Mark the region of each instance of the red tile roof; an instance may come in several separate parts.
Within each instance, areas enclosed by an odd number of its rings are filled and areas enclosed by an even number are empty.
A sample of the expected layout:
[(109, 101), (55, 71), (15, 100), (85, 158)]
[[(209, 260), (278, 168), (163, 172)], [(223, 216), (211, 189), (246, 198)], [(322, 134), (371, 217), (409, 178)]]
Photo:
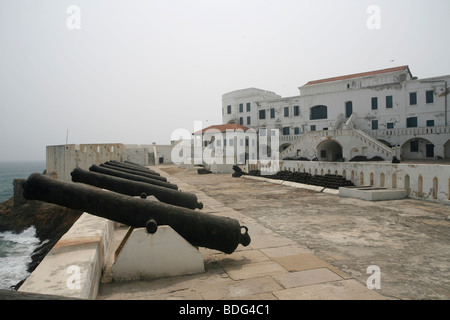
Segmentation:
[(309, 85), (313, 85), (322, 83), (349, 79), (363, 77), (380, 74), (402, 71), (406, 69), (408, 69), (409, 74), (410, 73), (409, 68), (407, 65), (403, 66), (385, 69), (367, 72), (348, 75), (342, 76), (323, 79), (320, 80), (310, 81), (304, 85), (306, 86)]
[(244, 132), (248, 130), (249, 130), (249, 128), (238, 124), (224, 124), (220, 125), (213, 125), (203, 129), (200, 131), (195, 132), (196, 134), (199, 133), (204, 133), (209, 130), (217, 130), (221, 132), (222, 133), (226, 133), (227, 130), (236, 130), (240, 129), (244, 131)]

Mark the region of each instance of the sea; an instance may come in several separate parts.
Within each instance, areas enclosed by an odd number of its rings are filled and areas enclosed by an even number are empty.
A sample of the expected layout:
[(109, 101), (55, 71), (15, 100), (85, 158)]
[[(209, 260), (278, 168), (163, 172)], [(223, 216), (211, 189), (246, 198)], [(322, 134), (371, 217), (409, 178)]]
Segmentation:
[[(31, 261), (31, 254), (42, 244), (36, 236), (36, 230), (34, 226), (31, 226), (19, 234), (11, 232), (0, 232), (0, 289), (10, 289), (22, 280), (26, 278), (29, 274), (27, 270), (28, 265)], [(13, 196), (13, 180), (19, 178), (28, 178), (30, 174), (37, 172), (41, 173), (46, 169), (45, 161), (25, 161), (21, 162), (0, 162), (0, 204)]]

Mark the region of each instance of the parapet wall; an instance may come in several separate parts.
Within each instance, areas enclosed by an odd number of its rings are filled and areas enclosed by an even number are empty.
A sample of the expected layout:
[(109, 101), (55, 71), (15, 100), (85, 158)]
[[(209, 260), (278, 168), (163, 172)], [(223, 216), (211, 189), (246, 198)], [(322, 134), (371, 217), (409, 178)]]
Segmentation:
[(116, 143), (118, 144), (82, 144), (78, 145), (74, 144), (69, 145), (47, 146), (46, 149), (46, 173), (51, 176), (59, 180), (66, 181), (71, 181), (71, 177), (70, 174), (74, 168), (78, 167), (87, 170), (91, 165), (95, 164), (97, 165), (110, 160), (123, 161), (123, 154), (126, 147), (122, 144)]
[[(314, 175), (334, 174), (341, 175), (351, 181), (357, 186), (369, 186), (405, 189), (409, 198), (435, 201), (450, 204), (450, 165), (430, 164), (394, 164), (386, 162), (331, 162), (309, 161), (280, 161), (280, 170), (287, 170), (293, 172), (305, 172)], [(249, 165), (247, 170), (261, 169), (261, 165), (259, 161), (257, 165)]]
[(102, 271), (105, 267), (109, 248), (113, 235), (115, 222), (88, 214), (84, 213), (75, 223), (67, 233), (60, 239), (32, 273), (26, 280), (18, 290), (22, 292), (46, 294), (83, 299), (94, 299), (97, 297)]
[(173, 147), (172, 145), (126, 145), (118, 143), (112, 144), (79, 144), (48, 146), (46, 148), (46, 173), (56, 179), (69, 182), (71, 181), (70, 173), (77, 167), (86, 170), (93, 165), (98, 165), (105, 162), (113, 160), (120, 161), (130, 161), (145, 166), (152, 165), (156, 165), (160, 163), (172, 163), (171, 154)]

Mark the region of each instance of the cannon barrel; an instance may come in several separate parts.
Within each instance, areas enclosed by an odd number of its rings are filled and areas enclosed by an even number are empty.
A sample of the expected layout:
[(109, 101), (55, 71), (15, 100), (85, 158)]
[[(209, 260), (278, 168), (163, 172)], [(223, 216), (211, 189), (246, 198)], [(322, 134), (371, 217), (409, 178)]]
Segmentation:
[(139, 167), (144, 167), (143, 165), (137, 164), (137, 163), (126, 160), (124, 161), (123, 162), (123, 163), (136, 166)]
[(103, 174), (84, 170), (80, 168), (75, 168), (71, 174), (73, 182), (80, 182), (119, 193), (131, 196), (141, 196), (144, 192), (147, 196), (151, 195), (155, 196), (158, 200), (165, 203), (179, 206), (191, 209), (203, 209), (203, 204), (198, 202), (196, 195), (180, 191), (146, 183)]
[(152, 174), (158, 176), (160, 176), (160, 174), (148, 168), (142, 166), (132, 165), (121, 162), (110, 160), (112, 161), (109, 161), (105, 162), (105, 164), (116, 167), (118, 167), (131, 170), (143, 172), (148, 174)]
[(231, 255), (240, 243), (246, 247), (251, 241), (248, 232), (248, 228), (240, 225), (238, 221), (232, 218), (217, 216), (202, 212), (158, 202), (150, 201), (92, 187), (82, 184), (59, 181), (34, 172), (23, 185), (23, 194), (26, 199), (44, 201), (92, 214), (137, 228), (147, 227), (148, 232), (154, 232), (157, 225), (168, 225), (192, 245), (218, 250)]
[(164, 177), (155, 175), (150, 173), (146, 173), (141, 171), (139, 171), (132, 169), (128, 169), (121, 167), (116, 166), (105, 163), (101, 164), (100, 163), (100, 167), (103, 167), (119, 171), (131, 174), (133, 174), (149, 178), (162, 181), (167, 183), (167, 179)]
[(133, 174), (123, 172), (113, 169), (103, 167), (95, 165), (92, 165), (89, 169), (89, 170), (94, 172), (101, 173), (109, 175), (123, 178), (135, 181), (138, 181), (147, 183), (176, 190), (178, 190), (178, 186), (174, 184), (154, 179)]

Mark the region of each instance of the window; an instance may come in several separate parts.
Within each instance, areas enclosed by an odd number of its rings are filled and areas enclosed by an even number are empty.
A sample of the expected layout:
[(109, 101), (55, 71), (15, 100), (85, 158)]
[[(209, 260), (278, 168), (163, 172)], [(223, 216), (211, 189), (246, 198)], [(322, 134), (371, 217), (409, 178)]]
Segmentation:
[(289, 135), (290, 133), (290, 127), (283, 127), (283, 135)]
[(300, 130), (299, 127), (294, 127), (294, 133), (295, 135), (299, 135), (300, 134)]
[(239, 120), (239, 124), (242, 125), (244, 124), (244, 120), (243, 117), (240, 117)]
[(217, 140), (216, 142), (216, 146), (219, 147), (221, 147), (221, 140)]
[(320, 156), (322, 157), (320, 158), (326, 158), (327, 154), (326, 150), (321, 150)]
[(284, 107), (284, 117), (289, 117), (289, 107)]
[(266, 115), (265, 110), (260, 110), (259, 113), (259, 119), (265, 119), (266, 117)]
[(259, 131), (259, 136), (261, 137), (265, 137), (267, 134), (267, 129), (265, 128), (261, 128)]
[(246, 111), (249, 112), (251, 111), (251, 103), (247, 103), (246, 106)]
[(228, 105), (227, 108), (227, 114), (231, 114), (231, 105)]
[(417, 93), (415, 92), (411, 92), (410, 95), (410, 105), (417, 105)]
[(319, 106), (315, 106), (310, 109), (310, 120), (327, 119), (327, 106), (321, 105), (317, 105)]
[(417, 117), (411, 117), (406, 119), (407, 121), (407, 128), (417, 127)]
[(377, 110), (378, 108), (378, 98), (376, 97), (372, 97), (371, 102), (371, 109), (373, 110)]
[(386, 108), (393, 108), (393, 97), (391, 96), (386, 96)]
[(300, 115), (300, 111), (299, 106), (294, 106), (294, 116), (299, 116)]
[(242, 113), (243, 111), (243, 105), (241, 102), (239, 105), (239, 112)]
[(230, 147), (234, 146), (234, 139), (229, 139), (229, 146), (232, 146)]
[(434, 120), (427, 120), (426, 124), (428, 128), (429, 127), (434, 127)]
[(427, 104), (434, 103), (434, 91), (432, 90), (428, 90), (430, 91), (426, 91), (426, 102)]
[(349, 118), (352, 114), (353, 112), (352, 101), (347, 101), (345, 104), (345, 112), (346, 118)]
[(316, 125), (311, 125), (310, 127), (310, 131), (316, 131)]
[(275, 108), (271, 108), (270, 111), (270, 118), (273, 119), (275, 118)]
[(393, 129), (394, 127), (394, 123), (390, 122), (388, 123), (387, 124), (387, 129)]
[(418, 152), (419, 150), (419, 142), (418, 140), (414, 140), (410, 142), (410, 152)]
[(378, 130), (378, 120), (372, 120), (372, 130)]
[(250, 125), (251, 123), (251, 118), (249, 115), (247, 118), (247, 125)]

